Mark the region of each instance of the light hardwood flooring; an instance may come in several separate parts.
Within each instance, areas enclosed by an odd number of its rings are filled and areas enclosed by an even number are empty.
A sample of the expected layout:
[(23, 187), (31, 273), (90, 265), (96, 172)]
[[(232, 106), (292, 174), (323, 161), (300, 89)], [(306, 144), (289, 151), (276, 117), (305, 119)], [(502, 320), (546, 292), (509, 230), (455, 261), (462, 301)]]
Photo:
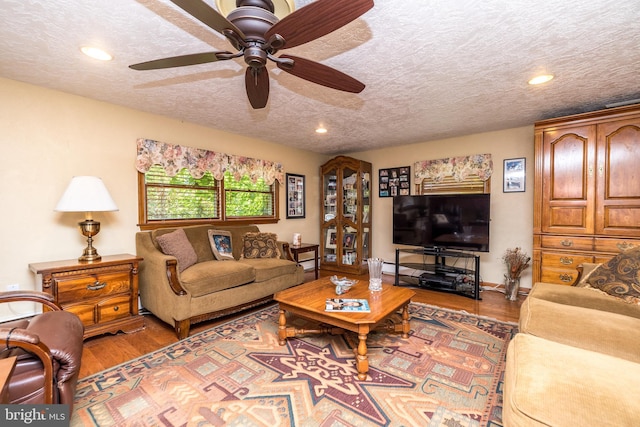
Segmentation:
[[(84, 342), (80, 379), (177, 342), (176, 336), (172, 327), (164, 323), (151, 314), (145, 314), (145, 329), (131, 334), (118, 333), (99, 336), (88, 339)], [(518, 322), (520, 306), (524, 300), (524, 296), (519, 296), (517, 301), (513, 302), (506, 300), (503, 293), (494, 291), (483, 291), (481, 301), (454, 294), (420, 289), (415, 289), (417, 295), (412, 301), (434, 305), (439, 307), (465, 311), (469, 313), (505, 321)], [(191, 329), (191, 334), (205, 330), (223, 321), (229, 320), (231, 316), (194, 325)], [(388, 283), (393, 283), (393, 276), (383, 275), (383, 282)], [(314, 279), (313, 272), (306, 272), (305, 281), (310, 281)], [(334, 273), (320, 271), (321, 276), (330, 275)], [(367, 276), (355, 277), (361, 280), (368, 280)]]

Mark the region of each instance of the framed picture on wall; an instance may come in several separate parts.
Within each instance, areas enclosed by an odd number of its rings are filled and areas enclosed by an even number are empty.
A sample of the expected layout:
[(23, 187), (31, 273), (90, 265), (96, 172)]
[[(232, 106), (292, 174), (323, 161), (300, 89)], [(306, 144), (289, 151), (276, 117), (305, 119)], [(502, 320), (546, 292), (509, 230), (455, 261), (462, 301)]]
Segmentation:
[(305, 218), (305, 175), (289, 174), (288, 172), (286, 175), (287, 191), (286, 200), (286, 208), (287, 212), (286, 216), (288, 219), (297, 218)]
[(410, 195), (410, 166), (404, 166), (404, 167), (380, 169), (379, 172), (379, 197), (392, 197), (400, 195)]
[(503, 186), (503, 192), (525, 192), (526, 176), (525, 158), (504, 159)]

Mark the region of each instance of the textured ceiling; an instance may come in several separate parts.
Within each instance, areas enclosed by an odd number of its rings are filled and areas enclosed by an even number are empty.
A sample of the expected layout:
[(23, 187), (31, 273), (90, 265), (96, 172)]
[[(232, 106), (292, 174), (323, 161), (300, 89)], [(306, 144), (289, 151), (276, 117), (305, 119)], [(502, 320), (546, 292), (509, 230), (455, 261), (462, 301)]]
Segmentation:
[[(244, 65), (242, 59), (157, 71), (132, 71), (127, 65), (168, 56), (232, 49), (226, 39), (190, 17), (168, 0), (125, 0), (93, 1), (63, 0), (0, 0), (0, 76), (320, 153), (331, 154), (393, 146), (532, 124), (536, 120), (572, 113), (601, 109), (607, 104), (640, 98), (640, 0), (448, 0), (375, 0), (374, 8), (352, 23), (316, 41), (280, 52), (309, 58), (344, 72), (367, 84), (360, 94), (345, 93), (319, 86), (283, 72), (269, 64), (271, 94), (266, 109), (252, 110), (244, 91)], [(115, 60), (104, 63), (85, 57), (78, 48), (89, 43), (112, 52)], [(555, 73), (555, 80), (535, 88), (525, 83), (538, 72)], [(314, 128), (321, 123), (330, 131), (324, 135), (314, 134)], [(295, 0), (297, 9), (313, 0)], [(214, 7), (215, 0), (205, 0)]]

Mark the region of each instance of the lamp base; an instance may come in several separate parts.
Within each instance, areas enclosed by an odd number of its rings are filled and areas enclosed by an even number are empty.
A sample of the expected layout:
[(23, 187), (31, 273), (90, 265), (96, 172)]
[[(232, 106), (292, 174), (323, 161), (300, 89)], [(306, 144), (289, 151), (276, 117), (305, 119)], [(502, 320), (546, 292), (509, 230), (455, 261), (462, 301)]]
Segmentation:
[(79, 223), (80, 229), (82, 234), (87, 237), (87, 246), (84, 250), (82, 256), (77, 259), (81, 262), (91, 262), (100, 261), (101, 257), (98, 253), (96, 249), (92, 245), (92, 239), (100, 230), (100, 222), (88, 219)]
[[(100, 261), (101, 259), (101, 255), (99, 255), (96, 249), (92, 247), (91, 243), (89, 242), (88, 246), (84, 249), (83, 254), (82, 256), (77, 259), (81, 262), (91, 262)], [(91, 238), (88, 239), (91, 240)]]

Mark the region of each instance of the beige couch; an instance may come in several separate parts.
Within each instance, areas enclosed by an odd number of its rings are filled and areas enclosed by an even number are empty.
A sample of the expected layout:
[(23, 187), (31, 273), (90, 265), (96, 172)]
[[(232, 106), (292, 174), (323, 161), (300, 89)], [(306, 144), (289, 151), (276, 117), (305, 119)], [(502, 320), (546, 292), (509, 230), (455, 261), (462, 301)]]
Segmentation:
[[(578, 286), (566, 286), (537, 282), (522, 306), (519, 322), (519, 331), (508, 347), (505, 376), (503, 418), (505, 427), (520, 426), (625, 426), (640, 425), (640, 304), (608, 294), (589, 285), (589, 277), (599, 264), (584, 265), (584, 272)], [(601, 282), (613, 279), (614, 273), (610, 270), (600, 276)]]
[[(260, 230), (255, 226), (227, 226), (199, 225), (190, 227), (182, 227), (180, 231), (170, 235), (177, 228), (167, 228), (150, 231), (141, 231), (136, 234), (136, 245), (137, 255), (145, 259), (140, 264), (139, 285), (141, 305), (163, 321), (173, 326), (179, 339), (187, 338), (192, 324), (235, 312), (269, 301), (276, 292), (304, 282), (304, 269), (295, 263), (286, 242), (277, 241), (280, 257), (261, 257), (248, 259), (243, 256), (243, 240), (246, 233), (256, 233)], [(212, 229), (230, 232), (233, 254), (233, 260), (217, 260), (211, 246), (208, 233)], [(183, 241), (178, 254), (172, 255), (165, 242), (178, 235), (186, 236), (187, 244)], [(188, 246), (188, 255), (183, 254), (184, 246)]]

